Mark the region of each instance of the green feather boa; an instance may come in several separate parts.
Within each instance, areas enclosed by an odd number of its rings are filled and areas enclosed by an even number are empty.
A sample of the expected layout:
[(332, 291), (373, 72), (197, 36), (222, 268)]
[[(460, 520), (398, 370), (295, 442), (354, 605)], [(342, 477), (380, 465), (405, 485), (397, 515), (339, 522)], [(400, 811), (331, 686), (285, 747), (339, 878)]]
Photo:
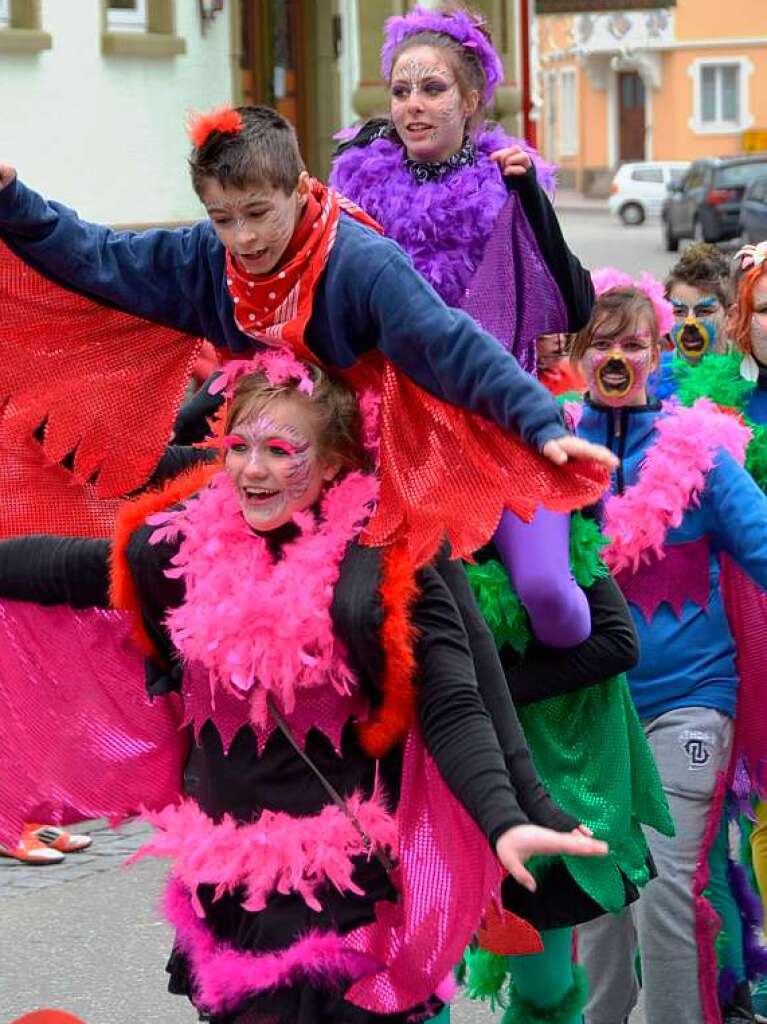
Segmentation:
[(763, 492), (767, 492), (767, 425), (755, 423), (744, 411), (755, 388), (754, 383), (744, 380), (740, 375), (740, 365), (742, 358), (740, 353), (724, 354), (711, 354), (703, 358), (698, 365), (690, 365), (682, 361), (674, 368), (674, 375), (678, 384), (677, 396), (682, 405), (691, 406), (698, 398), (706, 397), (719, 406), (736, 410), (754, 435), (747, 450), (745, 466)]

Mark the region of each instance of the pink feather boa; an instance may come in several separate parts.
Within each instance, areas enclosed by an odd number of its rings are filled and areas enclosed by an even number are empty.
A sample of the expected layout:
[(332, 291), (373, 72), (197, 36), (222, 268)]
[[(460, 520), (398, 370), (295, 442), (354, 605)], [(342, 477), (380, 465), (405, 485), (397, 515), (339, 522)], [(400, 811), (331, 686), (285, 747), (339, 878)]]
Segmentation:
[(221, 1013), (235, 1008), (246, 998), (268, 990), (302, 981), (318, 982), (326, 986), (331, 982), (341, 985), (371, 974), (382, 967), (381, 963), (369, 955), (345, 946), (343, 937), (331, 932), (323, 933), (311, 931), (287, 948), (276, 952), (255, 954), (235, 949), (217, 941), (206, 925), (197, 918), (184, 884), (172, 878), (168, 884), (164, 900), (166, 917), (175, 928), (175, 944), (188, 960), (195, 987), (195, 1004), (214, 1013)]
[(632, 279), (630, 275), (614, 268), (606, 267), (592, 272), (592, 279), (596, 295), (600, 296), (611, 290), (621, 288), (635, 288), (645, 293), (653, 304), (659, 336), (664, 336), (670, 332), (674, 324), (673, 307), (666, 297), (663, 284), (647, 272), (642, 272), (638, 279)]
[(255, 725), (263, 726), (267, 719), (267, 697), (272, 696), (287, 715), (294, 711), (297, 691), (329, 684), (340, 694), (348, 694), (354, 681), (332, 627), (330, 607), (344, 552), (363, 527), (379, 492), (376, 478), (359, 473), (349, 474), (325, 494), (318, 519), (310, 510), (294, 516), (302, 531), (297, 539), (284, 547), (280, 561), (274, 559), (264, 538), (253, 532), (243, 518), (231, 480), (223, 471), (196, 497), (179, 510), (154, 515), (148, 522), (161, 527), (152, 534), (152, 544), (184, 535), (167, 575), (185, 580), (186, 600), (168, 614), (167, 622), (173, 642), (188, 662), (199, 662), (208, 670), (213, 697), (218, 686), (250, 697), (250, 716)]
[[(190, 800), (143, 816), (159, 831), (129, 859), (128, 864), (148, 856), (174, 858), (171, 873), (189, 889), (195, 911), (202, 917), (204, 912), (196, 896), (197, 885), (216, 885), (214, 900), (243, 886), (247, 895), (241, 905), (250, 912), (262, 911), (270, 894), (297, 893), (315, 912), (323, 909), (316, 893), (323, 884), (330, 883), (340, 892), (365, 893), (351, 880), (354, 868), (351, 857), (371, 854), (360, 833), (340, 808), (332, 803), (312, 817), (296, 817), (280, 812), (264, 811), (254, 824), (239, 824), (228, 814), (217, 824)], [(346, 804), (375, 848), (388, 850), (393, 857), (397, 856), (397, 824), (385, 808), (380, 792), (375, 792), (370, 800), (364, 800), (358, 792), (347, 798)]]
[(750, 430), (732, 416), (722, 413), (709, 399), (699, 399), (691, 408), (669, 407), (669, 415), (658, 419), (656, 425), (657, 439), (648, 451), (638, 481), (621, 495), (612, 495), (605, 504), (604, 534), (611, 539), (602, 555), (613, 573), (628, 570), (634, 573), (649, 554), (663, 558), (663, 548), (668, 530), (679, 526), (688, 508), (698, 504), (709, 472), (714, 466), (718, 451), (725, 450), (742, 465), (751, 435)]

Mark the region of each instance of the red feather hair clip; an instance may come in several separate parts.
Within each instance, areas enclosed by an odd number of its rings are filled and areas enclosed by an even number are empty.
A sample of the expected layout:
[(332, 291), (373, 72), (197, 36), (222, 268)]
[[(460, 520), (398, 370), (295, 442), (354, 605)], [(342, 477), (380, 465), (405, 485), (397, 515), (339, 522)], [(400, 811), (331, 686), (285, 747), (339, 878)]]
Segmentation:
[(237, 134), (243, 129), (243, 121), (240, 113), (227, 103), (212, 109), (207, 113), (202, 113), (194, 111), (190, 112), (187, 121), (187, 133), (195, 148), (200, 149), (207, 141), (212, 133), (216, 131), (226, 134)]

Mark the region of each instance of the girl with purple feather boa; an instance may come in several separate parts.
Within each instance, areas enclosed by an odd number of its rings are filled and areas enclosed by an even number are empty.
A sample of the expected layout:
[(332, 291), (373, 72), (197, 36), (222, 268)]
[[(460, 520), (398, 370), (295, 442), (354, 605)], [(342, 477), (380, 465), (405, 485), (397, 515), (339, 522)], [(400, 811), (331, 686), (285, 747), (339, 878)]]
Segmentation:
[[(340, 144), (331, 174), (331, 184), (371, 215), (410, 255), (415, 266), (448, 304), (464, 308), (505, 345), (528, 371), (535, 373), (535, 338), (544, 333), (578, 330), (587, 320), (594, 296), (589, 276), (567, 248), (546, 192), (554, 188), (554, 171), (530, 147), (486, 122), (485, 113), (503, 76), (503, 67), (480, 18), (452, 4), (436, 11), (417, 6), (410, 14), (387, 20), (382, 55), (382, 73), (390, 85), (390, 119), (370, 121)], [(494, 540), (541, 642), (554, 647), (574, 647), (589, 635), (591, 626), (587, 599), (569, 574), (569, 518), (540, 508), (530, 525), (505, 512)]]
[[(590, 277), (568, 249), (547, 194), (554, 190), (554, 169), (523, 141), (486, 122), (485, 116), (504, 71), (481, 18), (452, 3), (434, 11), (418, 6), (409, 15), (388, 19), (382, 51), (382, 73), (390, 88), (390, 116), (343, 133), (329, 182), (373, 217), (409, 254), (415, 266), (447, 303), (465, 309), (509, 350), (529, 372), (535, 373), (535, 343), (541, 334), (576, 331), (588, 321), (594, 295)], [(540, 509), (529, 526), (507, 510), (494, 537), (495, 546), (530, 617), (537, 640), (550, 647), (574, 647), (590, 636), (591, 622), (587, 600), (569, 572), (569, 517)], [(525, 960), (525, 995), (531, 1007), (536, 1003), (536, 985), (541, 984), (539, 1014), (563, 1024), (581, 1017), (570, 992), (575, 989), (569, 951), (565, 946)], [(560, 977), (552, 991), (552, 970)], [(439, 1020), (450, 1020), (447, 1009)]]

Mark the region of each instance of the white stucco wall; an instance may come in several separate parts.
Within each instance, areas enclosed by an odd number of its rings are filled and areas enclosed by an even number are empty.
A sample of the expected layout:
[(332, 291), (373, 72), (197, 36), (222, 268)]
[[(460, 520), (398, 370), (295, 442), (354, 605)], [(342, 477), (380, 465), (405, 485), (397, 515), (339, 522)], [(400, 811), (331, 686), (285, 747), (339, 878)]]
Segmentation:
[(42, 0), (42, 28), (53, 36), (53, 48), (38, 54), (0, 54), (0, 157), (14, 164), (24, 182), (75, 209), (87, 219), (118, 224), (177, 221), (198, 218), (202, 211), (189, 183), (186, 161), (189, 147), (183, 124), (188, 109), (204, 109), (231, 99), (232, 83), (228, 8), (201, 34), (197, 3), (187, 0), (176, 1), (177, 34), (186, 39), (187, 54), (164, 58), (102, 56), (101, 50), (101, 0)]

